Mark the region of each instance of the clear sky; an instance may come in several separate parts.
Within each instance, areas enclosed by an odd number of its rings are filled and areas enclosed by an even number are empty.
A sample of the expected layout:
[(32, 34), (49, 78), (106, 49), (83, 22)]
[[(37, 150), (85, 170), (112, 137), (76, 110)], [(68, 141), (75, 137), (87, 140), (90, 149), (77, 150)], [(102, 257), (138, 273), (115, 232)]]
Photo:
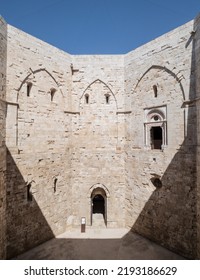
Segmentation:
[(0, 13), (8, 23), (32, 35), (57, 47), (71, 54), (124, 54), (153, 39), (193, 19), (200, 11), (200, 0), (0, 0)]

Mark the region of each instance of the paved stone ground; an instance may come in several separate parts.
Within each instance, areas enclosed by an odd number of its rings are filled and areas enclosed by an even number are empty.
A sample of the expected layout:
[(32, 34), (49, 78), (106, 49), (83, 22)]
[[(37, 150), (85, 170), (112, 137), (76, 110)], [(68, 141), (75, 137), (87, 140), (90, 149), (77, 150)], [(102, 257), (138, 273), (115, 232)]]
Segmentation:
[(19, 255), (16, 259), (23, 260), (99, 260), (122, 260), (133, 259), (144, 260), (148, 259), (153, 260), (180, 260), (184, 258), (164, 248), (137, 234), (130, 232), (126, 229), (96, 229), (87, 228), (85, 233), (81, 233), (80, 229), (71, 231), (58, 236), (58, 237), (48, 241), (23, 254)]

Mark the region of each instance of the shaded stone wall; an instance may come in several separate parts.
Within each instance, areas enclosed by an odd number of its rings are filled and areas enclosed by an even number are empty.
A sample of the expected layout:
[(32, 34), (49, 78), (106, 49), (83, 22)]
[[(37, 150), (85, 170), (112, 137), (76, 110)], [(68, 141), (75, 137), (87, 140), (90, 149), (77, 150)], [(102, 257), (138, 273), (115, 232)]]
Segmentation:
[[(196, 135), (196, 105), (187, 101), (195, 98), (194, 84), (192, 77), (193, 70), (192, 66), (193, 38), (191, 34), (194, 25), (192, 21), (162, 36), (130, 53), (125, 56), (126, 104), (131, 113), (126, 119), (127, 129), (127, 147), (126, 170), (127, 174), (126, 210), (127, 208), (126, 224), (135, 231), (185, 256), (192, 258), (196, 257), (196, 163), (195, 159)], [(152, 118), (157, 114), (163, 115), (162, 127), (163, 131), (163, 145), (161, 150), (151, 149), (152, 133), (148, 126), (156, 127), (159, 120)], [(155, 178), (161, 180), (162, 186), (154, 186)], [(148, 112), (151, 112), (152, 119), (148, 120)]]
[(71, 210), (70, 165), (71, 154), (69, 141), (71, 132), (70, 117), (64, 112), (71, 110), (71, 78), (70, 57), (61, 51), (10, 26), (8, 26), (8, 60), (7, 117), (6, 121), (7, 127), (7, 237), (7, 254), (9, 258), (41, 243), (66, 230), (68, 216)]
[(200, 147), (199, 149), (200, 143), (200, 100), (199, 102), (200, 96), (200, 16), (199, 16), (195, 19), (194, 24), (194, 32), (195, 30), (194, 39), (195, 37), (194, 44), (194, 53), (193, 53), (195, 68), (195, 77), (196, 89), (196, 93), (197, 103), (196, 101), (197, 107), (197, 256), (199, 260), (200, 258)]
[(72, 78), (73, 84), (73, 95), (72, 95), (74, 110), (78, 114), (74, 114), (72, 118), (72, 130), (73, 132), (71, 141), (73, 149), (72, 158), (72, 214), (71, 219), (74, 225), (79, 225), (81, 216), (86, 217), (87, 225), (91, 225), (91, 213), (92, 209), (91, 200), (92, 191), (96, 188), (102, 188), (107, 191), (106, 198), (106, 203), (107, 227), (120, 227), (124, 226), (125, 215), (124, 206), (125, 173), (124, 168), (124, 115), (119, 113), (124, 110), (124, 97), (123, 93), (124, 79), (124, 61), (123, 56), (108, 56), (73, 56), (73, 61), (74, 73)]
[(5, 125), (6, 105), (5, 101), (6, 95), (6, 69), (7, 47), (7, 25), (3, 18), (0, 15), (0, 259), (4, 259), (6, 256), (6, 249), (5, 251), (6, 245), (6, 191), (5, 178), (6, 158), (5, 134)]

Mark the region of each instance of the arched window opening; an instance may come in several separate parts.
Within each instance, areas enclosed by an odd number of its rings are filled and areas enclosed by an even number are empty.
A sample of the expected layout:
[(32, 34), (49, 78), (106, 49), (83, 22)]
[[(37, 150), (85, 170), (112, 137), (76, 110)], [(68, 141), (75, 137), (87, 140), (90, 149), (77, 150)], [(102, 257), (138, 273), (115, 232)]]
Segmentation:
[(89, 104), (89, 95), (87, 94), (85, 94), (85, 103), (88, 104)]
[(106, 100), (106, 104), (109, 104), (110, 100), (110, 95), (108, 94), (105, 95)]
[(154, 97), (157, 98), (158, 94), (158, 90), (156, 85), (153, 85), (153, 87)]
[(32, 201), (32, 196), (31, 187), (31, 183), (30, 183), (26, 185), (27, 191), (27, 201)]
[(150, 133), (151, 135), (151, 149), (160, 149), (162, 148), (163, 138), (162, 128), (158, 126), (156, 127), (151, 127)]
[(57, 183), (58, 179), (56, 178), (54, 178), (54, 185), (53, 188), (55, 194), (57, 190)]
[(52, 88), (50, 91), (51, 101), (52, 102), (53, 101), (56, 90), (57, 89)]
[(163, 151), (167, 145), (167, 107), (165, 106), (161, 106), (157, 107), (151, 108), (146, 108), (144, 111), (145, 115), (144, 128), (144, 139), (145, 147), (148, 149), (155, 149)]
[(32, 83), (30, 82), (28, 83), (27, 84), (27, 97), (31, 96), (30, 95), (31, 90), (32, 86)]
[(151, 181), (156, 188), (161, 188), (162, 186), (162, 182), (159, 178), (155, 177), (154, 177), (150, 179), (152, 180)]

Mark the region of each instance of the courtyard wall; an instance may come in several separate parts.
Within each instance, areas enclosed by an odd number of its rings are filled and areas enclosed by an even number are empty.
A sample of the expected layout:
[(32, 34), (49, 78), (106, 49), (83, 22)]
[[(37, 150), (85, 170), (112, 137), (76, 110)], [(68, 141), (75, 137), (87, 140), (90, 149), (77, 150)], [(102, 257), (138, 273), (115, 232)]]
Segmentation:
[[(5, 23), (1, 17), (0, 22), (0, 55), (1, 59), (0, 66), (1, 83), (0, 92), (0, 127), (1, 131), (0, 150), (0, 258), (11, 258), (73, 227), (80, 227), (81, 218), (85, 216), (87, 227), (92, 225), (92, 193), (105, 194), (106, 215), (105, 219), (107, 228), (126, 227), (188, 258), (200, 258), (200, 228), (199, 217), (200, 213), (199, 160), (199, 127), (200, 57), (200, 23), (198, 18), (140, 47), (125, 55), (70, 55)], [(162, 144), (159, 149), (151, 149), (158, 144), (162, 137)]]
[(4, 259), (6, 256), (6, 185), (5, 178), (6, 160), (6, 156), (5, 135), (5, 127), (6, 105), (6, 69), (7, 47), (7, 25), (3, 18), (0, 15), (0, 259)]
[(29, 249), (65, 231), (67, 226), (67, 219), (71, 211), (70, 164), (71, 155), (70, 146), (71, 124), (71, 116), (64, 112), (71, 110), (71, 60), (69, 55), (11, 26), (8, 26), (7, 97), (7, 117), (6, 121), (7, 131), (6, 139), (7, 143), (7, 214), (7, 257), (9, 258)]
[[(127, 110), (132, 112), (126, 117), (126, 150), (127, 154), (126, 161), (127, 182), (126, 201), (126, 223), (131, 229), (148, 238), (183, 255), (192, 258), (196, 257), (196, 242), (197, 230), (196, 223), (197, 219), (196, 212), (196, 128), (196, 105), (192, 100), (196, 99), (195, 92), (193, 58), (193, 46), (194, 42), (193, 26), (194, 22), (192, 21), (125, 55), (125, 78), (126, 102)], [(162, 126), (163, 147), (159, 149), (151, 149), (152, 133), (151, 127)], [(160, 125), (155, 116), (161, 116)], [(155, 185), (156, 179), (159, 184)]]

